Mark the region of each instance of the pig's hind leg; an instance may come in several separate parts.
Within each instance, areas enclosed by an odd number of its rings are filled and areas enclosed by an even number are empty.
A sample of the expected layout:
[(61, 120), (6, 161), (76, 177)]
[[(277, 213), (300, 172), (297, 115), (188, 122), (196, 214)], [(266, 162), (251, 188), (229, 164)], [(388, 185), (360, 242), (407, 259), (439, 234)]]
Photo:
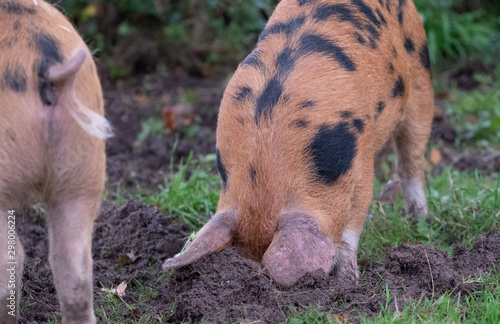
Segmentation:
[(430, 81), (429, 75), (426, 73), (412, 80), (409, 97), (405, 107), (405, 116), (395, 135), (395, 140), (397, 151), (397, 169), (404, 201), (404, 205), (405, 213), (413, 214), (419, 218), (424, 216), (428, 213), (428, 209), (424, 191), (424, 184), (425, 152), (431, 129), (433, 111), (434, 107), (432, 85)]
[(93, 309), (92, 259), (91, 250), (91, 242), (94, 220), (99, 211), (101, 193), (91, 195), (82, 195), (75, 197), (62, 197), (56, 201), (49, 203), (49, 214), (47, 219), (49, 236), (49, 261), (53, 272), (55, 284), (63, 317), (63, 323), (81, 323), (90, 324), (96, 322)]

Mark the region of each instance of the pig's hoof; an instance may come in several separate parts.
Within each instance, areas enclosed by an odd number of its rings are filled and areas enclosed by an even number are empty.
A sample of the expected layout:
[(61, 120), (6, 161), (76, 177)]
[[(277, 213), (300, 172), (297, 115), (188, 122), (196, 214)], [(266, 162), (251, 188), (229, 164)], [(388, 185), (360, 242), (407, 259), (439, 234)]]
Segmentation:
[(412, 214), (417, 217), (421, 218), (427, 215), (428, 211), (427, 202), (421, 181), (417, 177), (412, 179), (400, 179), (401, 187), (404, 200), (404, 210), (406, 214)]
[(387, 183), (381, 190), (378, 200), (382, 202), (393, 203), (396, 201), (396, 197), (398, 193), (400, 193), (401, 189), (399, 180), (389, 180)]
[(327, 273), (330, 273), (337, 250), (333, 242), (320, 232), (318, 224), (310, 215), (302, 213), (286, 213), (281, 216), (278, 226), (278, 230), (275, 235), (271, 244), (263, 257), (263, 263), (274, 281), (280, 285), (287, 287), (292, 285), (303, 276), (307, 273), (316, 271), (322, 269)]
[[(350, 234), (350, 240), (348, 235), (344, 235), (344, 240), (340, 247), (338, 255), (335, 261), (333, 272), (335, 276), (341, 283), (346, 284), (357, 284), (359, 277), (359, 272), (357, 262), (357, 247), (359, 235), (355, 234)], [(355, 232), (347, 231), (343, 233), (349, 232), (353, 233)]]
[(427, 204), (424, 205), (420, 204), (406, 203), (405, 201), (405, 213), (407, 214), (411, 214), (417, 217), (418, 218), (422, 218), (428, 215), (428, 209)]
[(335, 264), (333, 272), (338, 281), (339, 281), (344, 284), (349, 284), (356, 285), (358, 282), (359, 276), (359, 272), (357, 264), (347, 264), (343, 262), (339, 263), (341, 264)]

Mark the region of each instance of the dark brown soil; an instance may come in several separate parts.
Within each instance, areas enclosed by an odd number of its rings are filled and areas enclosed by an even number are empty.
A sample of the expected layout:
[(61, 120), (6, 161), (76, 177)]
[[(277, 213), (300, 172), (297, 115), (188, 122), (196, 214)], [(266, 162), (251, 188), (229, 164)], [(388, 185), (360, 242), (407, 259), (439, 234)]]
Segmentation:
[[(356, 313), (376, 314), (386, 302), (386, 285), (400, 307), (410, 299), (416, 300), (422, 297), (437, 298), (446, 291), (469, 293), (476, 287), (463, 283), (463, 279), (500, 266), (500, 229), (492, 229), (490, 233), (478, 236), (471, 251), (459, 246), (454, 249), (454, 258), (449, 258), (447, 254), (430, 247), (406, 244), (388, 251), (385, 263), (364, 268), (358, 285), (353, 287), (342, 286), (333, 277), (321, 272), (307, 275), (291, 288), (283, 289), (275, 285), (259, 263), (243, 258), (232, 248), (206, 257), (191, 265), (159, 278), (162, 261), (180, 251), (188, 235), (187, 227), (160, 213), (157, 208), (147, 206), (138, 202), (131, 202), (123, 206), (115, 206), (105, 202), (95, 227), (95, 233), (93, 241), (95, 308), (100, 309), (103, 304), (101, 287), (110, 287), (124, 281), (128, 283), (127, 294), (123, 299), (135, 309), (127, 314), (128, 323), (148, 313), (153, 319), (158, 314), (171, 314), (172, 305), (176, 305), (175, 310), (169, 321), (228, 323), (244, 320), (259, 320), (265, 323), (283, 322), (288, 315), (307, 306), (346, 316), (356, 323)], [(23, 227), (22, 236), (27, 256), (24, 276), (23, 297), (31, 305), (23, 310), (21, 323), (44, 322), (52, 318), (58, 310), (56, 295), (47, 258), (46, 232), (39, 217), (35, 224)], [(138, 301), (137, 282), (158, 292), (158, 296)], [(129, 264), (118, 261), (129, 252), (139, 257)], [(394, 308), (395, 301), (391, 300), (390, 307)]]
[[(165, 78), (149, 75), (144, 77), (128, 80), (126, 85), (113, 83), (105, 80), (103, 86), (105, 90), (106, 114), (114, 129), (115, 136), (107, 141), (107, 162), (108, 184), (112, 186), (124, 187), (129, 195), (138, 186), (145, 188), (154, 189), (164, 181), (160, 171), (168, 173), (171, 157), (176, 166), (182, 157), (184, 161), (192, 150), (195, 159), (215, 152), (215, 130), (218, 109), (222, 95), (222, 80), (211, 80), (181, 76)], [(160, 134), (150, 134), (143, 142), (138, 142), (138, 136), (141, 131), (141, 123), (151, 117), (158, 121), (162, 120), (161, 112), (163, 107), (174, 105), (186, 91), (194, 92), (196, 122), (194, 136), (187, 136), (181, 132), (172, 136), (168, 133)], [(179, 140), (175, 152), (173, 150), (175, 140)]]

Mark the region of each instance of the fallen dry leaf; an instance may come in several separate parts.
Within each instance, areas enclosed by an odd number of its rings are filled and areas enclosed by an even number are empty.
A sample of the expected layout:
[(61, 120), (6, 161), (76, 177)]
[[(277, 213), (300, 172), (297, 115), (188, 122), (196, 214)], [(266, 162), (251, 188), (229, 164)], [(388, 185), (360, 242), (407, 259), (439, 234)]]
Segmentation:
[(441, 161), (442, 160), (442, 156), (440, 150), (436, 148), (431, 149), (431, 153), (429, 159), (430, 164), (434, 166), (438, 165)]
[(126, 281), (121, 283), (117, 286), (119, 287), (113, 288), (101, 288), (101, 292), (102, 291), (114, 294), (119, 298), (121, 299), (125, 296), (125, 292), (127, 285)]
[(169, 129), (174, 133), (178, 131), (181, 127), (192, 125), (194, 118), (194, 107), (190, 104), (186, 104), (182, 105), (166, 106), (162, 109), (162, 116), (164, 124), (164, 129)]
[(454, 96), (451, 93), (447, 92), (439, 92), (435, 94), (435, 98), (439, 100), (448, 101), (452, 101), (454, 100)]
[(387, 184), (381, 189), (380, 194), (378, 200), (382, 202), (394, 203), (396, 201), (396, 197), (398, 193), (399, 193), (401, 189), (399, 180), (389, 180)]
[(122, 282), (116, 289), (116, 295), (120, 298), (124, 297), (125, 295), (125, 291), (127, 287), (127, 283), (126, 282)]

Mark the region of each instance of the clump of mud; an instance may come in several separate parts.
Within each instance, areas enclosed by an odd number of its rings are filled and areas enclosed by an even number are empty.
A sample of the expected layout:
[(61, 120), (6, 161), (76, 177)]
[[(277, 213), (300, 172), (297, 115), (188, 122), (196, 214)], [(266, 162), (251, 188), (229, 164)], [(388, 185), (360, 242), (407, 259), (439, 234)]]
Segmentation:
[[(307, 275), (291, 288), (283, 289), (275, 285), (259, 263), (242, 258), (235, 249), (230, 248), (204, 258), (193, 264), (171, 272), (161, 278), (161, 261), (180, 251), (188, 235), (188, 228), (161, 214), (157, 209), (138, 202), (131, 202), (124, 206), (114, 206), (106, 202), (96, 223), (93, 243), (95, 302), (95, 309), (102, 306), (99, 296), (101, 285), (108, 287), (127, 281), (131, 292), (123, 299), (136, 308), (127, 315), (130, 322), (148, 314), (152, 319), (158, 314), (169, 314), (171, 322), (191, 322), (208, 321), (214, 323), (227, 323), (248, 320), (269, 323), (283, 322), (289, 315), (305, 306), (345, 315), (354, 321), (357, 313), (374, 314), (380, 312), (380, 303), (386, 304), (386, 284), (392, 296), (396, 296), (400, 307), (410, 299), (417, 300), (422, 297), (437, 298), (446, 291), (468, 293), (476, 287), (464, 284), (463, 277), (473, 276), (500, 266), (500, 229), (493, 229), (490, 233), (481, 235), (476, 240), (471, 251), (459, 246), (455, 248), (453, 258), (442, 252), (429, 247), (405, 244), (388, 251), (385, 264), (371, 266), (364, 271), (357, 286), (344, 286), (338, 283), (335, 278), (320, 271)], [(32, 305), (22, 313), (22, 323), (35, 321), (42, 322), (52, 318), (59, 309), (46, 256), (47, 250), (45, 229), (39, 225), (30, 225), (23, 233), (31, 239), (25, 240), (28, 258), (24, 277), (23, 298), (28, 298)], [(158, 292), (157, 296), (140, 301), (133, 288), (137, 285), (136, 280)], [(132, 253), (134, 257), (134, 262), (123, 262), (125, 256)]]

